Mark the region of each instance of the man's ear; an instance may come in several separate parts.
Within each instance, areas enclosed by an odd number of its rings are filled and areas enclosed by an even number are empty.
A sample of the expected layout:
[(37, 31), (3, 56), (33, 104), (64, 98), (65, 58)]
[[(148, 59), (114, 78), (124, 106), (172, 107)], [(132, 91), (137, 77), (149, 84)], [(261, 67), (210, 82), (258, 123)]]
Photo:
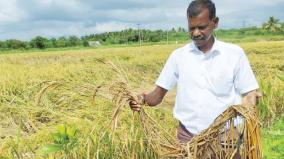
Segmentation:
[(219, 19), (220, 18), (216, 17), (213, 19), (214, 24), (214, 28), (215, 30), (218, 26)]

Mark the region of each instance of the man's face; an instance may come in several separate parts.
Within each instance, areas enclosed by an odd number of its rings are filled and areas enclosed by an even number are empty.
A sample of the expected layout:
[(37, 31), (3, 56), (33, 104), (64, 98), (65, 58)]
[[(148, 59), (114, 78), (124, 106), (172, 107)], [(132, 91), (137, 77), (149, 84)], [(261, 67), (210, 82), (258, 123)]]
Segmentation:
[(210, 20), (209, 16), (209, 12), (208, 9), (203, 9), (203, 10), (200, 14), (195, 17), (189, 17), (188, 20), (188, 25), (189, 33), (192, 39), (196, 46), (201, 47), (206, 46), (206, 45), (211, 37), (212, 37), (213, 30), (217, 27), (218, 22), (218, 18)]

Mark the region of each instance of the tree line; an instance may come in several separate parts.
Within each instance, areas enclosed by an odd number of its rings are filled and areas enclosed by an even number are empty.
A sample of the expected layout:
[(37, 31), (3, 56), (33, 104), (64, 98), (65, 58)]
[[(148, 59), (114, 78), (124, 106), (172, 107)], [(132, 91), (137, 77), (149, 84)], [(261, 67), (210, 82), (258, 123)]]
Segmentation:
[(54, 48), (77, 47), (88, 47), (90, 41), (98, 41), (102, 44), (106, 45), (111, 44), (131, 44), (139, 42), (158, 42), (167, 39), (174, 40), (172, 39), (179, 40), (186, 40), (186, 29), (180, 27), (177, 29), (173, 28), (169, 31), (159, 30), (154, 31), (145, 29), (138, 30), (130, 28), (125, 30), (113, 32), (107, 32), (99, 34), (92, 34), (85, 36), (80, 37), (74, 36), (54, 38), (48, 38), (40, 36), (37, 36), (29, 41), (23, 41), (15, 39), (11, 39), (4, 41), (0, 41), (0, 50), (19, 49), (30, 49), (35, 48), (39, 49)]
[[(176, 41), (174, 42), (183, 41), (187, 41), (188, 39), (187, 29), (179, 27), (180, 28), (173, 28), (169, 30), (156, 30), (154, 31), (146, 29), (134, 29), (130, 28), (125, 30), (113, 32), (107, 32), (99, 34), (92, 34), (80, 37), (74, 36), (54, 38), (48, 38), (40, 36), (35, 37), (28, 41), (23, 41), (15, 39), (11, 39), (3, 41), (0, 41), (0, 50), (21, 49), (32, 49), (34, 48), (39, 49), (54, 48), (77, 47), (88, 47), (90, 41), (99, 41), (102, 45), (117, 44), (127, 44), (148, 43), (163, 42)], [(235, 38), (246, 35), (279, 35), (279, 33), (284, 34), (284, 22), (280, 22), (279, 20), (274, 17), (269, 17), (268, 21), (264, 23), (261, 28), (253, 27), (237, 29), (226, 29), (228, 30), (220, 29), (215, 32), (220, 37), (226, 37)]]
[(73, 47), (80, 46), (88, 46), (87, 41), (87, 40), (80, 38), (79, 38), (76, 36), (63, 37), (55, 38), (50, 38), (50, 39), (40, 36), (36, 36), (36, 37), (32, 39), (29, 41), (23, 41), (15, 39), (11, 39), (4, 41), (0, 41), (0, 49), (4, 50), (7, 49), (29, 49), (36, 48), (38, 49), (55, 48)]

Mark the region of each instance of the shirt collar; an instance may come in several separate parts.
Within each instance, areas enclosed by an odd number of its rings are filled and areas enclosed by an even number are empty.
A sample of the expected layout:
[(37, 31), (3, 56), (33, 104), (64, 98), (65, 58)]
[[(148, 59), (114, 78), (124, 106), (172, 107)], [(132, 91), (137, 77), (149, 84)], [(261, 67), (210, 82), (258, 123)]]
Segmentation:
[[(221, 43), (217, 40), (218, 39), (214, 37), (214, 43), (210, 51), (208, 52), (213, 53), (221, 53), (219, 43)], [(191, 42), (190, 46), (189, 44), (190, 48), (189, 46), (189, 51), (195, 53), (201, 53), (201, 52), (198, 48), (194, 43), (195, 42)]]

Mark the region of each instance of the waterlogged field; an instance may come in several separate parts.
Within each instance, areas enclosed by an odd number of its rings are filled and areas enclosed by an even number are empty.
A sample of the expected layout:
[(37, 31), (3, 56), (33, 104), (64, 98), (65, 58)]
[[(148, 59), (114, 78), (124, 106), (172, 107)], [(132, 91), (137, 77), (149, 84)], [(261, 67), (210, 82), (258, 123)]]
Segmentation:
[[(122, 108), (114, 132), (110, 126), (112, 119), (114, 107), (109, 89), (115, 82), (126, 80), (134, 94), (149, 91), (154, 87), (154, 83), (166, 59), (172, 51), (182, 45), (159, 45), (151, 46), (116, 48), (104, 48), (77, 50), (6, 54), (0, 55), (0, 158), (158, 158), (158, 150), (151, 147), (149, 142), (145, 142), (145, 137), (137, 114), (132, 112), (126, 107)], [(255, 42), (238, 44), (244, 48), (250, 60), (264, 95), (257, 107), (259, 112), (263, 129), (262, 133), (265, 158), (277, 159), (284, 158), (284, 109), (284, 42)], [(154, 108), (145, 108), (148, 113), (160, 124), (165, 131), (175, 137), (177, 121), (172, 118), (172, 108), (175, 92), (171, 90), (161, 105)], [(110, 65), (105, 64), (100, 61), (112, 61)]]

